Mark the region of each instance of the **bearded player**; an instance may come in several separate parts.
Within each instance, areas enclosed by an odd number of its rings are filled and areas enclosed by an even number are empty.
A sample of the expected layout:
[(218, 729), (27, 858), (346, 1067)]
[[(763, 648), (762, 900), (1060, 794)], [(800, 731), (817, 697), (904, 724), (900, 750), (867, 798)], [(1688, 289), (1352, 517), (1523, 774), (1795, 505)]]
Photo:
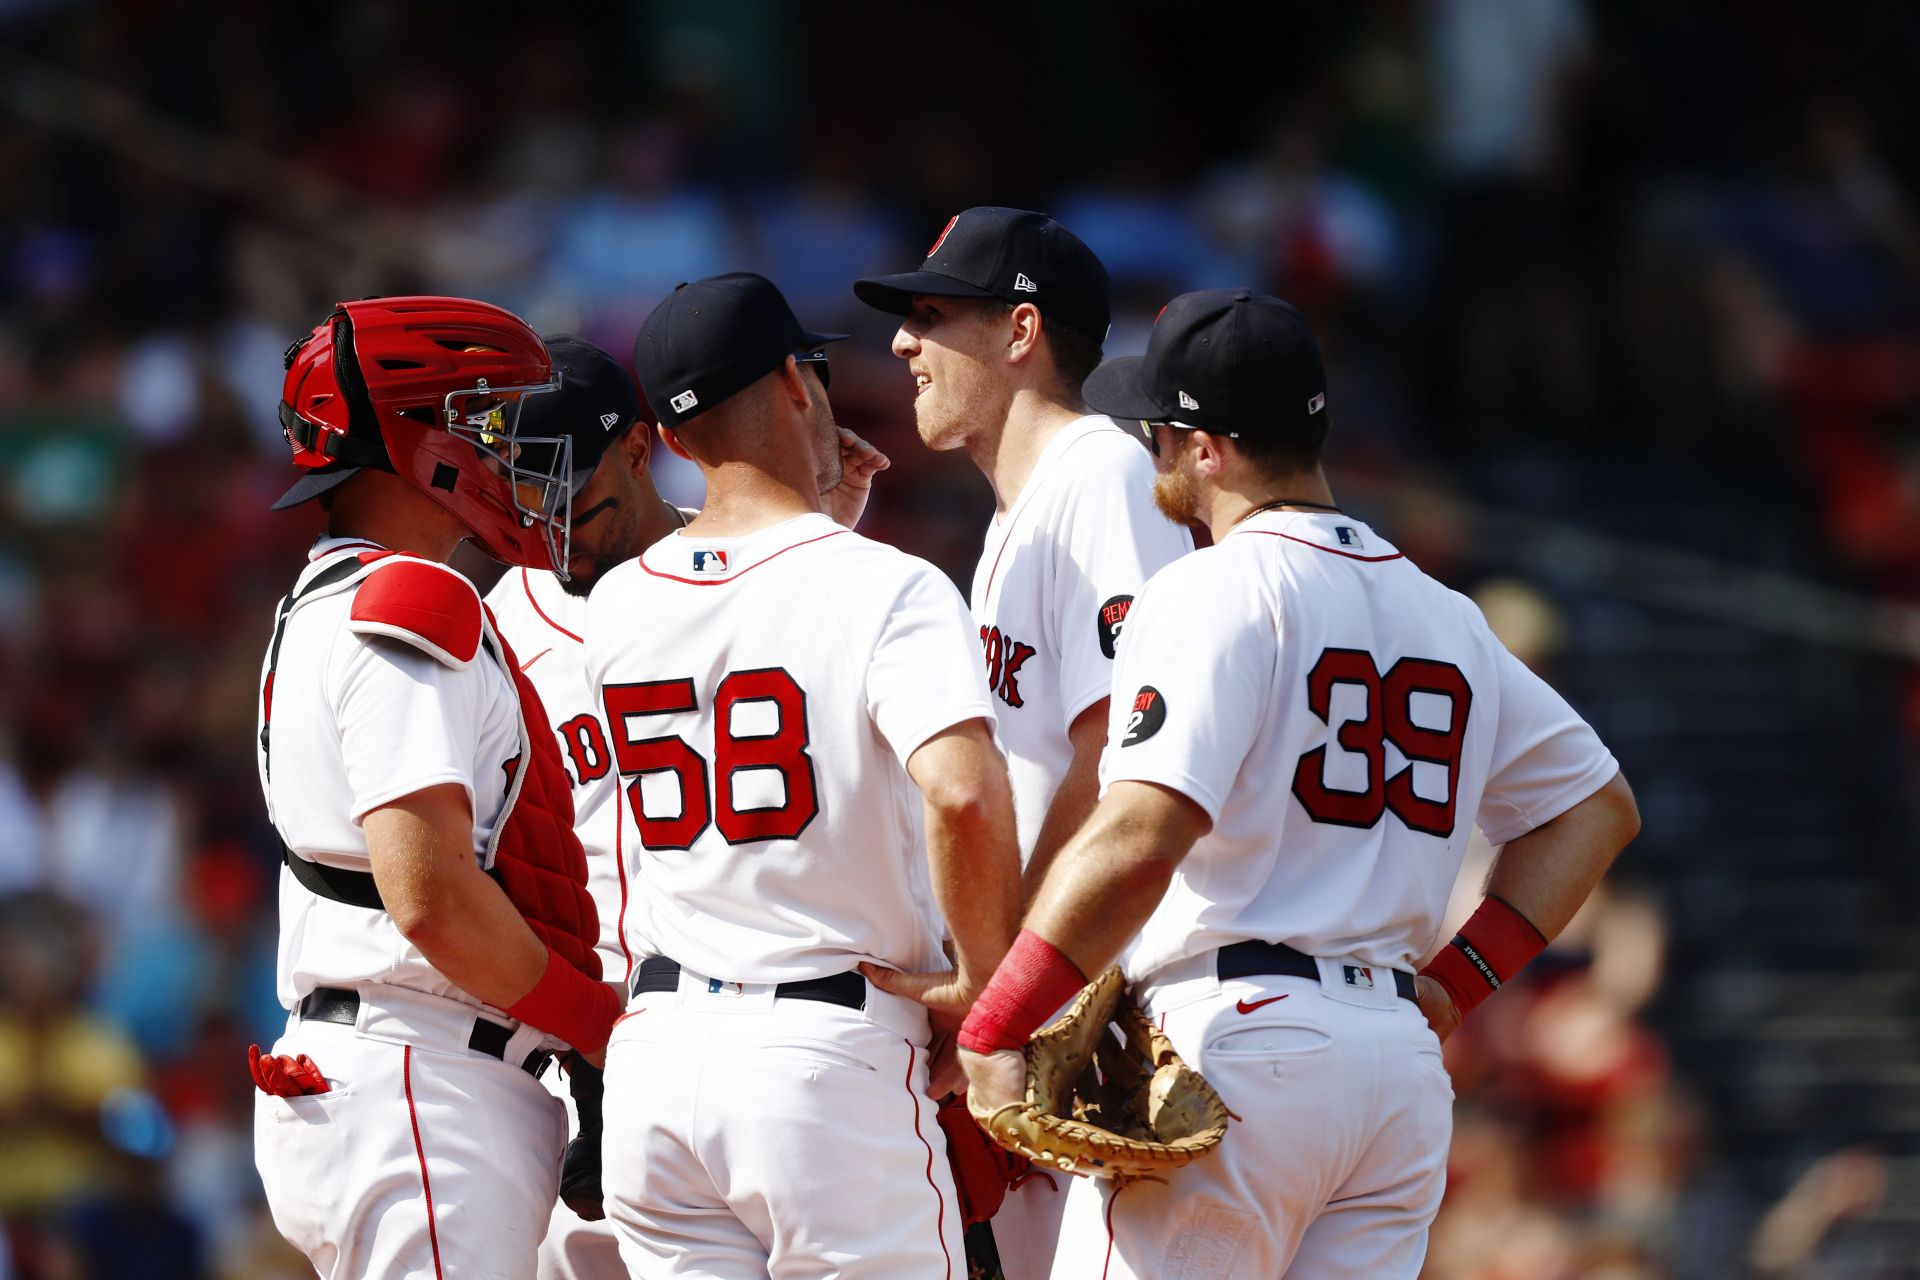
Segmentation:
[[(1060, 846), (1094, 808), (1100, 751), (1105, 741), (1113, 662), (1134, 597), (1149, 575), (1192, 549), (1191, 536), (1152, 507), (1153, 465), (1137, 443), (1083, 404), (1081, 384), (1098, 363), (1109, 323), (1109, 281), (1099, 258), (1064, 226), (1037, 212), (981, 206), (951, 219), (918, 271), (859, 281), (854, 290), (868, 305), (904, 317), (891, 347), (915, 377), (915, 421), (922, 440), (934, 450), (964, 449), (992, 486), (996, 507), (974, 575), (971, 602), (1000, 739), (1007, 750), (1029, 896)], [(993, 1235), (1007, 1280), (1035, 1280), (1048, 1274), (1063, 1196), (1054, 1174), (1035, 1171), (1015, 1189), (993, 1219)], [(874, 979), (909, 993), (918, 988), (881, 973)]]
[[(1021, 1044), (1058, 1003), (1118, 956), (1138, 1001), (1240, 1119), (1216, 1152), (1156, 1182), (1075, 1181), (1061, 1238), (1055, 1277), (1281, 1276), (1415, 1280), (1443, 1188), (1453, 1103), (1439, 1040), (1562, 929), (1639, 825), (1632, 797), (1611, 754), (1567, 703), (1503, 649), (1472, 602), (1428, 579), (1378, 533), (1338, 508), (1319, 463), (1330, 411), (1319, 351), (1298, 310), (1247, 290), (1213, 290), (1176, 297), (1157, 321), (1144, 358), (1109, 361), (1087, 384), (1091, 405), (1139, 422), (1157, 460), (1156, 496), (1171, 517), (1205, 522), (1216, 544), (1158, 572), (1140, 594), (1118, 662), (1099, 807), (1054, 863), (1016, 941), (959, 1036), (976, 1110), (990, 1111), (1024, 1096)], [(1438, 942), (1443, 914), (1474, 824), (1503, 849), (1480, 908), (1417, 980), (1409, 968)]]
[[(559, 392), (529, 401), (522, 414), (522, 433), (570, 439), (574, 474), (589, 476), (574, 495), (568, 575), (521, 567), (507, 572), (486, 597), (501, 633), (521, 656), (521, 670), (540, 693), (572, 782), (576, 829), (587, 854), (588, 880), (602, 926), (598, 946), (603, 973), (627, 982), (633, 961), (623, 934), (630, 895), (620, 854), (632, 830), (622, 828), (618, 787), (604, 726), (585, 679), (587, 595), (607, 572), (686, 524), (695, 514), (660, 499), (647, 472), (653, 434), (631, 376), (603, 349), (571, 335), (547, 335), (543, 342), (562, 380)], [(543, 1077), (570, 1107), (570, 1132), (587, 1135), (570, 1145), (560, 1201), (539, 1252), (542, 1280), (622, 1280), (627, 1274), (601, 1203), (598, 1144), (600, 1096), (599, 1074), (589, 1069)], [(850, 527), (861, 515), (874, 473), (889, 465), (886, 458), (850, 432), (841, 430), (842, 480), (822, 499), (832, 516)]]
[(598, 1060), (620, 1001), (599, 979), (598, 928), (562, 764), (542, 706), (469, 582), (444, 564), (467, 537), (512, 566), (564, 569), (573, 474), (568, 440), (521, 431), (522, 408), (559, 385), (541, 341), (513, 315), (481, 302), (407, 296), (345, 303), (289, 351), (280, 420), (304, 475), (277, 505), (319, 500), (329, 525), (279, 612), (263, 671), (258, 761), (269, 814), (285, 846), (277, 986), (290, 1018), (271, 1055), (252, 1050), (256, 1159), (276, 1226), (329, 1280), (376, 1276), (531, 1276), (554, 1199), (565, 1133), (563, 1108), (537, 1081), (557, 1048)]
[(863, 979), (861, 962), (920, 973), (942, 963), (942, 934), (951, 934), (957, 965), (945, 981), (945, 1016), (955, 1020), (1006, 943), (1019, 898), (1011, 796), (977, 673), (971, 624), (955, 589), (933, 566), (844, 529), (822, 509), (843, 468), (821, 358), (826, 336), (804, 332), (771, 282), (744, 272), (683, 285), (650, 314), (636, 344), (636, 370), (669, 442), (699, 465), (708, 487), (700, 516), (604, 577), (588, 601), (588, 660), (637, 840), (625, 855), (646, 936), (626, 930), (639, 958), (606, 1073), (606, 1194), (626, 1264), (637, 1277), (956, 1276), (964, 1265), (955, 1195), (928, 1090), (933, 1029), (926, 1008)]

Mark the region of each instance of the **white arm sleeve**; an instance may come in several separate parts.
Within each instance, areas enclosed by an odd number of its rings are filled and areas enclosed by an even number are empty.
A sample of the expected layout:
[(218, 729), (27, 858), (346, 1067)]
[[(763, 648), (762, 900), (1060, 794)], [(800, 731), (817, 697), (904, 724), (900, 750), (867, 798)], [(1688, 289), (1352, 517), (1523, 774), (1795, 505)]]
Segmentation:
[(1500, 682), (1500, 707), (1494, 747), (1477, 821), (1489, 842), (1499, 846), (1549, 821), (1595, 793), (1618, 772), (1618, 764), (1596, 734), (1549, 685), (1494, 641), (1495, 660)]
[(1052, 552), (1055, 558), (1049, 620), (1060, 657), (1062, 734), (1086, 708), (1112, 692), (1115, 653), (1136, 595), (1150, 576), (1193, 549), (1191, 535), (1159, 512), (1152, 499), (1153, 465), (1145, 450), (1118, 436), (1083, 450), (1089, 474), (1078, 479), (1060, 513), (1062, 523)]
[(973, 718), (992, 718), (992, 710), (979, 675), (979, 648), (971, 615), (954, 586), (931, 565), (920, 562), (904, 582), (885, 619), (868, 664), (866, 685), (869, 715), (903, 766), (914, 751), (939, 732)]
[(1121, 780), (1153, 782), (1176, 791), (1199, 804), (1216, 823), (1235, 780), (1272, 707), (1277, 629), (1255, 592), (1245, 584), (1211, 575), (1212, 558), (1203, 554), (1185, 559), (1156, 575), (1143, 590), (1129, 618), (1126, 640), (1116, 663), (1107, 743), (1101, 762), (1102, 790)]

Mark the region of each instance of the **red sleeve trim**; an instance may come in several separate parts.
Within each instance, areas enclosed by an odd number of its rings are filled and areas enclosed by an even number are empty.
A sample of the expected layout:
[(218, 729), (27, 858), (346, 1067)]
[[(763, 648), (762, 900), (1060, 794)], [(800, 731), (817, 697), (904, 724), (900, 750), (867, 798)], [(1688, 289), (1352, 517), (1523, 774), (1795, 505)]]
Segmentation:
[(409, 642), (456, 667), (465, 667), (476, 658), (482, 638), (482, 605), (472, 584), (451, 569), (419, 560), (393, 559), (374, 568), (358, 587), (351, 612), (351, 628), (357, 632), (389, 635)]

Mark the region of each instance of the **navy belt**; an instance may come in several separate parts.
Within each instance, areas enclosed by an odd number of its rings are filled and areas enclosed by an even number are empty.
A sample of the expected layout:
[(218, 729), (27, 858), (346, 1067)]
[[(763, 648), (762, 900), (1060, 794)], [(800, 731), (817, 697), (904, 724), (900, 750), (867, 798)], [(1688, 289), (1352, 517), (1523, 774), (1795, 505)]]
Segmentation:
[[(827, 977), (778, 983), (773, 991), (776, 998), (808, 1000), (833, 1004), (852, 1009), (862, 1009), (866, 1006), (867, 982), (858, 972), (847, 972)], [(656, 956), (643, 960), (636, 970), (631, 986), (631, 994), (672, 992), (678, 989), (681, 972), (681, 964), (669, 958)]]
[[(295, 1010), (302, 1019), (352, 1026), (356, 1023), (361, 997), (352, 990), (322, 987), (314, 990), (300, 1000)], [(471, 1050), (505, 1061), (507, 1047), (514, 1033), (513, 1029), (477, 1016), (467, 1044)], [(534, 1077), (541, 1076), (553, 1055), (545, 1050), (534, 1050), (518, 1065)]]
[[(1252, 941), (1245, 941), (1222, 947), (1216, 952), (1217, 977), (1221, 980), (1267, 975), (1291, 976), (1319, 980), (1320, 970), (1316, 959), (1286, 945)], [(1385, 970), (1392, 974), (1396, 994), (1401, 998), (1417, 1003), (1414, 976), (1399, 970)], [(1372, 969), (1366, 971), (1370, 977), (1383, 971)], [(1362, 968), (1348, 965), (1349, 970)]]

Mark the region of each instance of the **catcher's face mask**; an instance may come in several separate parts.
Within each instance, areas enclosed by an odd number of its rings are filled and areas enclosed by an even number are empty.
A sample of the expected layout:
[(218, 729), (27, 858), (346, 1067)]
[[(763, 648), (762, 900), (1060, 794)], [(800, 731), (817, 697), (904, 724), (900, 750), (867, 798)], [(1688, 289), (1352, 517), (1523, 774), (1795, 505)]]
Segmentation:
[(511, 502), (523, 526), (537, 529), (547, 542), (558, 572), (564, 577), (570, 546), (571, 501), (574, 485), (571, 439), (563, 436), (521, 436), (518, 431), (522, 409), (527, 398), (559, 390), (562, 378), (557, 372), (548, 383), (491, 388), (483, 377), (473, 389), (447, 393), (443, 403), (443, 421), (446, 432), (469, 443), (495, 473), (506, 481)]

